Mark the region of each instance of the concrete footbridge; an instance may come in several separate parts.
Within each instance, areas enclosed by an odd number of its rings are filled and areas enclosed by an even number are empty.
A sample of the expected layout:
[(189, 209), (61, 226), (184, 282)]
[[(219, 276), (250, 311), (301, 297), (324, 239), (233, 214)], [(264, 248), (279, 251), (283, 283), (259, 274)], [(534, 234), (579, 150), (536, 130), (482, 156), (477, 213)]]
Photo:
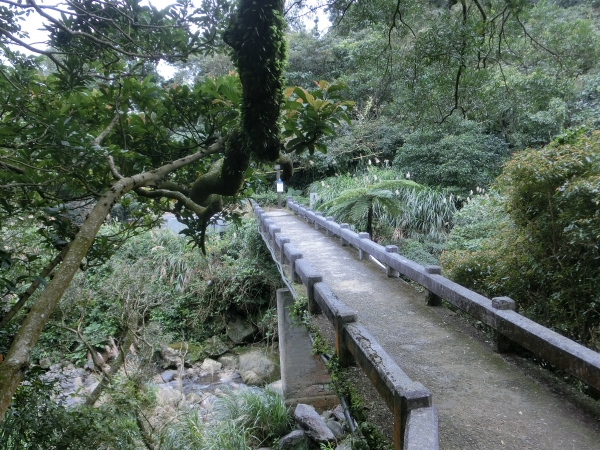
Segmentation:
[[(306, 286), (310, 310), (326, 315), (335, 330), (336, 350), (343, 364), (356, 363), (366, 372), (394, 416), (394, 444), (396, 449), (557, 449), (600, 450), (600, 405), (525, 359), (510, 353), (511, 344), (515, 342), (595, 388), (600, 389), (600, 355), (524, 318), (514, 311), (514, 302), (506, 297), (487, 299), (444, 278), (437, 267), (423, 267), (402, 257), (393, 246), (382, 247), (370, 241), (365, 233), (354, 233), (349, 228), (287, 199), (287, 208), (267, 211), (254, 204), (263, 238), (272, 248), (277, 261), (288, 265), (290, 276)], [(491, 335), (479, 332), (462, 316), (441, 305), (441, 298), (496, 332)]]

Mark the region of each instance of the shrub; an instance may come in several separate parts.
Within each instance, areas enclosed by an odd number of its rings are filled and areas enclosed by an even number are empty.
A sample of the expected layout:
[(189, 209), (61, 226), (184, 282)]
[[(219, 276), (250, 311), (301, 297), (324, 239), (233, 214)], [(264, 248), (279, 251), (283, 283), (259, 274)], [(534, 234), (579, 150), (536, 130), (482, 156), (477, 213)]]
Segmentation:
[[(475, 203), (472, 208), (464, 211), (464, 216), (473, 210), (479, 217), (456, 228), (453, 233), (459, 238), (451, 238), (451, 251), (444, 255), (443, 261), (452, 278), (486, 295), (507, 295), (514, 298), (523, 313), (571, 338), (595, 348), (600, 348), (600, 266), (600, 160), (600, 131), (587, 134), (575, 133), (563, 136), (544, 148), (520, 152), (509, 161), (498, 181), (498, 188), (504, 197), (482, 205)], [(506, 213), (504, 217), (499, 211), (497, 201), (502, 202)], [(477, 231), (476, 222), (484, 224), (485, 234)], [(492, 213), (493, 221), (486, 217), (485, 208)]]
[(454, 121), (453, 123), (436, 129), (428, 129), (417, 131), (407, 135), (405, 144), (398, 152), (394, 162), (395, 169), (402, 173), (410, 173), (410, 178), (419, 183), (434, 187), (445, 188), (457, 195), (466, 197), (471, 190), (475, 191), (477, 187), (487, 189), (494, 179), (499, 173), (502, 165), (509, 153), (508, 145), (502, 140), (492, 135), (487, 135), (477, 124), (467, 121)]

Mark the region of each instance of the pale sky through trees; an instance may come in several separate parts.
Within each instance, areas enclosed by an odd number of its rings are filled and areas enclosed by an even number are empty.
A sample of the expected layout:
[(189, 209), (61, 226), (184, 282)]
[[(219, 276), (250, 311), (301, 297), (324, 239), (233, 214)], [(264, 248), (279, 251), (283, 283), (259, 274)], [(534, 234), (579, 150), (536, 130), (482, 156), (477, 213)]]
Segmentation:
[[(29, 38), (25, 42), (34, 46), (38, 46), (46, 41), (47, 37), (47, 33), (43, 26), (44, 19), (37, 14), (31, 13), (21, 24), (23, 30), (29, 34)], [(329, 28), (331, 24), (327, 16), (321, 8), (317, 13), (319, 21), (318, 26), (320, 32), (326, 32)], [(172, 77), (176, 69), (167, 63), (161, 61), (158, 65), (157, 70), (163, 77), (168, 78)], [(163, 9), (174, 3), (174, 0), (142, 0), (141, 5), (150, 4), (159, 9)], [(314, 26), (314, 18), (307, 16), (304, 22), (307, 29), (312, 29)], [(37, 3), (49, 5), (55, 4), (60, 6), (61, 2), (54, 0), (41, 0)], [(18, 46), (12, 45), (11, 48), (26, 54), (32, 54), (33, 52)], [(310, 5), (316, 2), (315, 0), (308, 0), (306, 5)], [(50, 12), (46, 11), (50, 14), (57, 16), (59, 14)], [(202, 0), (194, 0), (199, 3)]]

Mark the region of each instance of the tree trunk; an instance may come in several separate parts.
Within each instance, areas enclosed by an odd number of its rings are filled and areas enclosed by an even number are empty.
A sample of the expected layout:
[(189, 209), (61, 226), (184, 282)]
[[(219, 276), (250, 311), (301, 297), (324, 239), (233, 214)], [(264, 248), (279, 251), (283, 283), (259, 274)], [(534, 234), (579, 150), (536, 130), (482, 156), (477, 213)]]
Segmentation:
[(81, 263), (111, 208), (123, 195), (135, 188), (155, 185), (169, 173), (194, 162), (215, 150), (210, 148), (177, 160), (151, 171), (120, 179), (105, 193), (101, 196), (71, 243), (61, 265), (56, 271), (52, 280), (32, 307), (14, 339), (4, 361), (0, 365), (0, 422), (2, 422), (11, 400), (27, 369), (31, 353), (47, 321), (79, 268)]
[[(18, 301), (0, 320), (0, 329), (4, 328), (8, 323), (18, 312), (22, 308), (26, 302), (37, 289), (41, 283), (39, 279), (34, 281), (24, 293), (20, 295)], [(68, 245), (56, 257), (45, 266), (39, 276), (39, 278), (44, 279), (50, 275), (51, 273), (62, 260), (68, 249)]]

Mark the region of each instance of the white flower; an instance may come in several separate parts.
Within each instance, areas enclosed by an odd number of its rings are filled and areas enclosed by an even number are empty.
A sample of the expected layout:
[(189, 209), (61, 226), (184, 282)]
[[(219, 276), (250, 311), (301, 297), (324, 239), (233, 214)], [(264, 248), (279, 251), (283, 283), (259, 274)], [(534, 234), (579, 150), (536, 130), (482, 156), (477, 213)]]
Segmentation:
[(321, 181), (321, 185), (324, 187), (325, 186), (325, 182), (323, 181)]
[(407, 172), (405, 177), (407, 178), (405, 179), (410, 179), (410, 172)]
[(378, 163), (380, 163), (380, 160), (377, 158), (375, 158), (375, 162)]
[(368, 160), (368, 161), (369, 166), (370, 165), (372, 164), (371, 159)]

